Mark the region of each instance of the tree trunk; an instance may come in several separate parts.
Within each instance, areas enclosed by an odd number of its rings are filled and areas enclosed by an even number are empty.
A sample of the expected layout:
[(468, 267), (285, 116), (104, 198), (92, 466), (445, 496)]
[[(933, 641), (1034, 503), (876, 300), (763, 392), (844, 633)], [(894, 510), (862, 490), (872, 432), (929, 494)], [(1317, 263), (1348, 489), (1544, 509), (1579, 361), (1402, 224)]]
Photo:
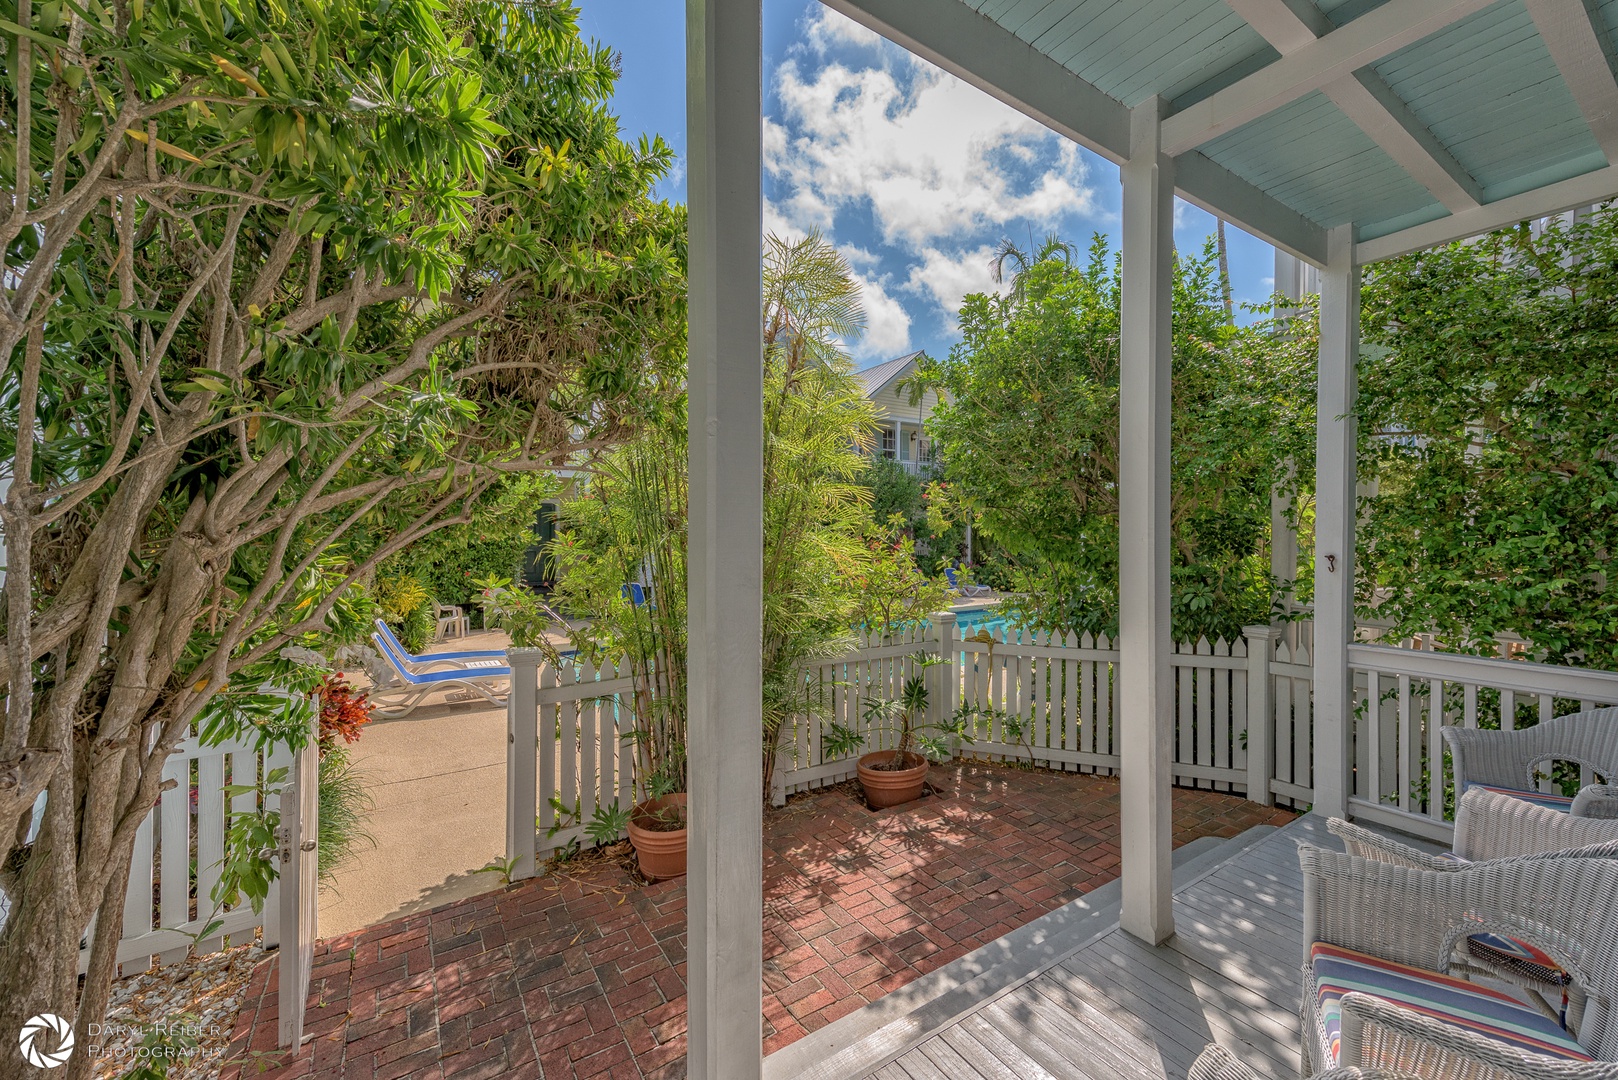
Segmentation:
[[(76, 877), (72, 843), (57, 843), (59, 824), (47, 810), (46, 821), (23, 867), (6, 883), (11, 906), (7, 922), (0, 936), (0, 1029), (9, 1045), (1, 1051), (9, 1060), (1, 1071), (7, 1076), (32, 1078), (61, 1077), (59, 1072), (32, 1068), (21, 1058), (14, 1039), (28, 1018), (43, 1013), (53, 1013), (71, 1021), (79, 1014), (76, 999), (78, 946), (83, 930), (72, 888), (66, 884)], [(49, 790), (67, 792), (69, 781), (59, 776)], [(47, 1051), (56, 1049), (54, 1040), (46, 1033), (40, 1048)], [(82, 1042), (85, 1032), (76, 1030), (75, 1037)]]
[(1216, 218), (1216, 243), (1219, 275), (1224, 309), (1227, 319), (1233, 319), (1233, 297), (1229, 267), (1226, 228), (1226, 222), (1221, 218)]

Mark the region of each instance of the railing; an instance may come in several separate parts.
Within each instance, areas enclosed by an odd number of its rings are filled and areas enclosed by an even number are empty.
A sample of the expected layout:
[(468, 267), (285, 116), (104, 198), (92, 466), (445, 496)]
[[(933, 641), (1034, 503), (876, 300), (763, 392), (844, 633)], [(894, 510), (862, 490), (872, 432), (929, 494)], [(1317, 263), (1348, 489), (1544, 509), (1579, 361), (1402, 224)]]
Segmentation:
[(1451, 831), (1445, 817), (1453, 814), (1453, 774), (1441, 733), (1442, 726), (1517, 728), (1557, 716), (1618, 703), (1618, 673), (1408, 648), (1351, 644), (1348, 658), (1355, 677), (1355, 763), (1350, 790), (1350, 810), (1358, 818), (1438, 839), (1447, 839)]

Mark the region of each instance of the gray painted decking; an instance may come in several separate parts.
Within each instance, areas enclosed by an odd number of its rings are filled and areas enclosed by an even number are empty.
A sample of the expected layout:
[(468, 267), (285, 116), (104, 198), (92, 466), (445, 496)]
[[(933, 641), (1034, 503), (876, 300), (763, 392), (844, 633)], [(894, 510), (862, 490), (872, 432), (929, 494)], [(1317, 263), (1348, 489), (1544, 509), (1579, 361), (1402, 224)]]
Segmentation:
[(1177, 890), (1175, 900), (1176, 935), (1162, 947), (1150, 948), (1113, 927), (1031, 978), (977, 1005), (891, 1062), (865, 1075), (880, 1080), (1042, 1080), (1049, 1077), (1091, 1080), (1180, 1080), (1204, 1045), (1215, 1040), (1236, 1051), (1261, 1073), (1279, 1078), (1298, 1075), (1302, 947), (1301, 874), (1295, 848), (1300, 839), (1331, 845), (1322, 821), (1310, 815), (1268, 835)]

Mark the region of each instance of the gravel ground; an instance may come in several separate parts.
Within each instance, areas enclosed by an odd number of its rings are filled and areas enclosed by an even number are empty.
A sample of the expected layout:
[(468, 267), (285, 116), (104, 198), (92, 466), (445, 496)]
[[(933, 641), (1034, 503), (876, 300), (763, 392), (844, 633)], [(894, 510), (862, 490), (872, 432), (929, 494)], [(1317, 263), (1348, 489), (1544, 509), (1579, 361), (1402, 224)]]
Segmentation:
[(180, 963), (157, 967), (117, 981), (113, 987), (107, 1017), (94, 1041), (96, 1080), (113, 1080), (130, 1072), (141, 1056), (141, 1044), (151, 1024), (181, 1025), (197, 1046), (177, 1051), (170, 1059), (169, 1080), (210, 1080), (219, 1074), (254, 965), (265, 955), (256, 943), (188, 959)]

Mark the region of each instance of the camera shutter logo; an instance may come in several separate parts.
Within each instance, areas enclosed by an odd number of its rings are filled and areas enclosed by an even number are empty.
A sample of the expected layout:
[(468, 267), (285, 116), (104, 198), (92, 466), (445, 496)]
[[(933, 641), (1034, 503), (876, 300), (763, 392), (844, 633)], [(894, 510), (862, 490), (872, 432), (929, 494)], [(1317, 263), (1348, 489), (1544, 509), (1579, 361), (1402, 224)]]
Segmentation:
[[(65, 1064), (71, 1055), (75, 1042), (71, 1024), (56, 1014), (44, 1013), (35, 1016), (26, 1021), (20, 1032), (19, 1043), (22, 1056), (32, 1065), (38, 1068), (51, 1069)], [(36, 1045), (36, 1038), (48, 1028), (54, 1035), (58, 1047), (53, 1051), (47, 1051)]]

